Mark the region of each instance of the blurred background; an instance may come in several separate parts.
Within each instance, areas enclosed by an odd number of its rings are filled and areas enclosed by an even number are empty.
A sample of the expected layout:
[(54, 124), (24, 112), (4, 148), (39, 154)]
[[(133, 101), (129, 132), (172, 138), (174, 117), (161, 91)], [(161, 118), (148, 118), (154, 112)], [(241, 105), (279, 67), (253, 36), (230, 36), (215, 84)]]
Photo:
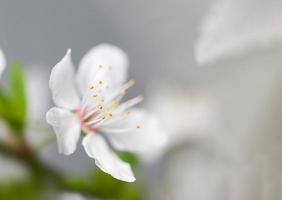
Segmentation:
[[(31, 97), (30, 111), (34, 121), (41, 121), (42, 126), (49, 128), (45, 123), (45, 113), (52, 105), (48, 89), (48, 80), (51, 68), (62, 58), (67, 48), (71, 48), (75, 65), (79, 63), (79, 59), (93, 46), (102, 43), (111, 43), (120, 47), (129, 54), (130, 62), (129, 77), (136, 79), (137, 85), (130, 91), (132, 95), (143, 93), (145, 97), (144, 106), (159, 115), (171, 142), (163, 152), (154, 152), (145, 158), (139, 173), (147, 192), (146, 199), (189, 200), (273, 200), (282, 199), (282, 139), (281, 80), (282, 50), (279, 42), (282, 35), (280, 28), (282, 8), (282, 1), (250, 0), (245, 1), (181, 0), (170, 1), (166, 0), (140, 1), (119, 0), (113, 1), (82, 0), (40, 1), (26, 0), (22, 1), (8, 0), (0, 0), (0, 45), (9, 61), (20, 60), (26, 68), (29, 92)], [(40, 156), (49, 164), (68, 174), (76, 173), (82, 176), (85, 170), (94, 167), (93, 163), (83, 152), (82, 148), (71, 157), (59, 155), (55, 141), (40, 151)], [(47, 137), (47, 133), (33, 135), (39, 129), (34, 129), (28, 134), (33, 143), (35, 137)], [(5, 182), (5, 178), (0, 176), (0, 181)]]

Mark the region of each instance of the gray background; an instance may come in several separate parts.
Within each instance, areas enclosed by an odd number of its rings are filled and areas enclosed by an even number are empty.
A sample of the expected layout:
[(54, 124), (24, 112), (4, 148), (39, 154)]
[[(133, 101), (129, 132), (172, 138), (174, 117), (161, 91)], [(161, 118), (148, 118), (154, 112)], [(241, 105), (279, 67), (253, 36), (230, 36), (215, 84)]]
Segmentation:
[[(250, 52), (244, 56), (215, 63), (211, 66), (197, 66), (194, 57), (194, 46), (199, 30), (201, 19), (205, 14), (211, 2), (207, 0), (165, 0), (143, 1), (121, 0), (51, 0), (47, 1), (39, 0), (0, 0), (0, 46), (10, 60), (20, 59), (26, 66), (41, 64), (37, 67), (44, 67), (49, 69), (62, 58), (67, 48), (73, 48), (74, 63), (78, 63), (82, 55), (93, 46), (105, 42), (119, 46), (129, 54), (131, 64), (130, 77), (136, 79), (138, 83), (133, 93), (146, 93), (152, 85), (159, 82), (190, 90), (203, 92), (215, 99), (219, 106), (219, 111), (222, 117), (222, 127), (211, 141), (209, 138), (202, 141), (192, 141), (188, 148), (172, 157), (174, 164), (168, 164), (168, 177), (173, 176), (165, 187), (174, 190), (170, 199), (181, 199), (185, 192), (194, 200), (199, 199), (208, 199), (203, 194), (209, 195), (209, 199), (227, 199), (228, 194), (216, 193), (223, 190), (225, 178), (219, 182), (218, 177), (223, 177), (222, 172), (227, 162), (233, 168), (239, 166), (244, 159), (260, 151), (262, 141), (268, 141), (262, 147), (271, 145), (275, 141), (281, 142), (279, 134), (281, 128), (278, 120), (267, 122), (274, 118), (279, 118), (280, 113), (275, 112), (280, 105), (276, 100), (281, 98), (276, 96), (276, 88), (280, 88), (280, 83), (275, 83), (275, 78), (281, 74), (281, 49), (263, 49)], [(189, 174), (191, 163), (195, 165), (201, 175), (198, 180), (203, 180), (198, 189), (196, 186), (193, 191), (174, 187), (174, 181), (182, 177), (184, 172), (175, 173), (174, 168), (177, 163)], [(62, 167), (84, 169), (81, 163), (90, 162), (85, 155), (76, 155), (70, 158), (56, 155), (55, 162)], [(54, 145), (46, 152), (50, 154), (56, 154), (57, 150)], [(246, 199), (250, 200), (253, 196), (243, 194), (238, 199)], [(211, 189), (205, 183), (220, 183)], [(209, 174), (219, 174), (215, 179)], [(253, 191), (259, 191), (251, 185)]]

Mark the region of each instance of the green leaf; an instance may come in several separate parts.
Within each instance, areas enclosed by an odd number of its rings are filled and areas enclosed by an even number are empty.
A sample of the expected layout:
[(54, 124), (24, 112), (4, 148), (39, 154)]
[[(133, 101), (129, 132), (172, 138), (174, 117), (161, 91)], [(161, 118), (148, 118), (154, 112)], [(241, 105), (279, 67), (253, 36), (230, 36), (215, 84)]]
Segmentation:
[(26, 100), (25, 81), (25, 77), (22, 65), (19, 63), (15, 63), (11, 65), (10, 83), (11, 91), (11, 92), (14, 99), (14, 105), (17, 109), (17, 118), (22, 124), (23, 125), (25, 124), (26, 114)]
[(26, 118), (26, 103), (25, 82), (25, 78), (22, 66), (18, 63), (15, 63), (10, 66), (9, 77), (9, 89), (8, 91), (0, 90), (0, 117), (6, 121), (14, 131), (14, 133), (19, 134), (23, 133), (23, 130), (25, 126)]
[(123, 151), (118, 151), (117, 153), (120, 158), (131, 165), (133, 168), (137, 166), (138, 164), (138, 160), (136, 156), (136, 155), (133, 154), (129, 152)]
[(88, 174), (87, 178), (75, 177), (70, 178), (70, 176), (66, 181), (68, 186), (73, 189), (79, 191), (83, 191), (89, 194), (95, 194), (99, 199), (106, 200), (142, 200), (142, 193), (143, 195), (142, 187), (137, 183), (129, 183), (118, 180), (107, 174), (98, 169), (96, 169)]
[(35, 200), (42, 199), (42, 190), (40, 184), (37, 183), (39, 182), (32, 180), (25, 180), (27, 181), (12, 182), (5, 184), (1, 183), (0, 186), (0, 199), (18, 200)]

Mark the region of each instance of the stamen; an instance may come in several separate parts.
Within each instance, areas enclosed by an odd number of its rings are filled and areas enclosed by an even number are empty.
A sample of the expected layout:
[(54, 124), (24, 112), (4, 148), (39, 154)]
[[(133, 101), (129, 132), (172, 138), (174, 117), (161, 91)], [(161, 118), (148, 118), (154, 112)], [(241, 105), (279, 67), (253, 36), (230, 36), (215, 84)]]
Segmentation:
[(110, 98), (109, 97), (107, 101), (108, 103), (115, 99), (118, 101), (120, 101), (126, 93), (126, 90), (133, 86), (134, 84), (135, 86), (135, 79), (134, 81), (133, 79), (129, 81), (125, 84), (118, 90), (117, 90), (113, 93), (112, 94)]
[(93, 120), (92, 120), (85, 123), (86, 126), (90, 126), (96, 124), (101, 121), (105, 119), (106, 118), (98, 118)]
[(130, 80), (121, 87), (123, 88), (121, 89), (126, 90), (135, 85), (136, 81), (132, 79)]
[(143, 95), (142, 97), (141, 95), (136, 97), (132, 99), (131, 99), (126, 102), (122, 104), (117, 108), (115, 112), (121, 112), (125, 111), (125, 110), (130, 108), (142, 102), (144, 98), (143, 99)]
[[(83, 96), (81, 108), (85, 108), (85, 112), (83, 109), (83, 122), (86, 128), (97, 128), (98, 125), (103, 131), (110, 132), (123, 132), (141, 128), (140, 124), (135, 124), (135, 126), (123, 129), (107, 128), (107, 125), (118, 122), (120, 120), (122, 120), (127, 117), (131, 112), (127, 110), (143, 101), (143, 96), (138, 96), (129, 100), (125, 102), (120, 105), (120, 101), (126, 93), (126, 90), (135, 85), (135, 80), (130, 80), (118, 89), (112, 91), (110, 96), (105, 96), (104, 90), (109, 88), (108, 83), (102, 81), (105, 80), (94, 79), (93, 84), (89, 86), (90, 91), (95, 89), (95, 94), (88, 92)], [(100, 73), (106, 73), (106, 71), (111, 69), (111, 65), (98, 65), (98, 70), (104, 70)]]
[(99, 126), (107, 120), (106, 116), (103, 116), (102, 119), (103, 120), (101, 120), (95, 124), (95, 127)]
[(112, 134), (118, 133), (122, 133), (126, 132), (133, 131), (136, 129), (134, 128), (128, 128), (120, 129), (108, 128), (104, 128), (103, 127), (102, 132), (109, 133), (114, 133)]
[(110, 98), (109, 98), (107, 102), (113, 101), (112, 100), (117, 98), (120, 99), (126, 94), (126, 90), (133, 86), (135, 84), (135, 80), (131, 80), (129, 81), (125, 84), (118, 90), (115, 90), (112, 94)]

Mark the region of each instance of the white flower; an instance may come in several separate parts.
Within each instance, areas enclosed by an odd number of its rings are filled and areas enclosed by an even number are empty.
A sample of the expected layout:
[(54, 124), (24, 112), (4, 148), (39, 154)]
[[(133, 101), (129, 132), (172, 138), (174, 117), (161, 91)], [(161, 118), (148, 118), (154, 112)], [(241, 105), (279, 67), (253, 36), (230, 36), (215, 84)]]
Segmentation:
[(282, 41), (282, 28), (281, 24), (282, 16), (282, 5), (280, 1), (274, 0), (263, 0), (259, 1), (255, 0), (216, 0), (209, 14), (206, 18), (205, 22), (200, 33), (199, 41), (196, 45), (196, 57), (199, 62), (205, 63), (231, 55), (241, 53), (241, 51), (245, 51), (251, 48), (263, 46), (264, 47), (270, 44), (274, 44), (277, 45), (277, 41)]
[[(176, 146), (198, 138), (202, 138), (208, 135), (213, 132), (215, 132), (219, 125), (219, 120), (216, 112), (215, 103), (205, 96), (203, 95), (189, 93), (186, 91), (176, 87), (166, 86), (163, 85), (154, 89), (148, 97), (147, 102), (147, 107), (159, 117), (161, 122), (163, 126), (166, 131), (165, 134), (167, 135), (168, 141), (165, 145), (161, 147), (160, 151), (154, 151), (154, 154), (150, 152), (149, 156), (145, 154), (146, 157), (144, 157), (145, 161), (152, 161), (156, 160), (160, 157), (166, 148), (168, 150)], [(158, 91), (157, 93), (154, 91)]]
[(0, 78), (3, 72), (6, 67), (6, 61), (5, 56), (2, 50), (0, 48)]
[(81, 60), (76, 77), (75, 78), (74, 69), (71, 58), (71, 52), (69, 49), (65, 56), (52, 70), (49, 83), (53, 98), (57, 107), (51, 108), (47, 113), (47, 122), (52, 125), (57, 137), (57, 140), (60, 153), (67, 155), (74, 153), (81, 133), (85, 134), (82, 143), (88, 156), (94, 159), (96, 164), (100, 169), (118, 179), (129, 182), (135, 181), (130, 165), (124, 162), (113, 152), (112, 147), (118, 150), (124, 150), (136, 153), (140, 153), (163, 143), (165, 138), (159, 137), (162, 133), (158, 124), (158, 120), (144, 111), (131, 108), (141, 102), (143, 98), (139, 96), (124, 103), (120, 103), (121, 99), (125, 94), (125, 91), (134, 84), (133, 79), (125, 83), (127, 75), (128, 61), (127, 55), (120, 48), (106, 44), (102, 44), (91, 49)]

